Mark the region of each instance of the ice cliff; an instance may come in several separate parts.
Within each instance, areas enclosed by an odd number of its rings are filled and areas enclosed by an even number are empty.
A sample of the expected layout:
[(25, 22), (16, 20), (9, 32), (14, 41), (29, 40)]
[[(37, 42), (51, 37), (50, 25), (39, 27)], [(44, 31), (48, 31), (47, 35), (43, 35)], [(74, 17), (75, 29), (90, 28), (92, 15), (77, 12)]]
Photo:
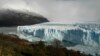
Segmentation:
[(59, 23), (41, 23), (43, 24), (30, 25), (22, 26), (18, 26), (17, 28), (17, 32), (20, 37), (26, 39), (30, 41), (40, 40), (45, 41), (51, 41), (55, 39), (57, 39), (61, 41), (66, 41), (64, 42), (68, 41), (76, 44), (80, 44), (92, 46), (100, 46), (100, 24), (96, 23), (98, 24), (94, 23), (93, 24), (91, 23), (86, 23), (88, 24), (84, 23), (79, 23), (73, 24), (69, 24), (61, 23), (63, 24)]

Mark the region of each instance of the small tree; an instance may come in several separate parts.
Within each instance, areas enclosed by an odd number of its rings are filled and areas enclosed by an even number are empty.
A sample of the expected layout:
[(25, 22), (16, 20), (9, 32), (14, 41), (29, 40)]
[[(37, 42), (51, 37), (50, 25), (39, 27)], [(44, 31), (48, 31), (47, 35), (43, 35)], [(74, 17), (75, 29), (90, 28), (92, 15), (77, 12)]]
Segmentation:
[(46, 49), (45, 45), (43, 41), (39, 41), (36, 45), (35, 43), (34, 50), (33, 56), (46, 56)]
[(63, 47), (62, 46), (61, 40), (60, 42), (58, 39), (54, 39), (52, 43), (51, 43), (54, 47), (59, 48)]

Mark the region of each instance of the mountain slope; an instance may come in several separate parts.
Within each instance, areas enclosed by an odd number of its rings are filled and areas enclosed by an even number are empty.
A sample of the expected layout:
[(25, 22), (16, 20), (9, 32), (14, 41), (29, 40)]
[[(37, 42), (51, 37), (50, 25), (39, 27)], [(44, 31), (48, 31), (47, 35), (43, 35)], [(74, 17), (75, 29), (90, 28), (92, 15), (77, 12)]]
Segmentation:
[(28, 12), (17, 11), (13, 10), (8, 10), (4, 9), (6, 10), (0, 10), (0, 27), (5, 26), (12, 26), (25, 25), (35, 24), (44, 22), (48, 22), (47, 18), (44, 17), (38, 14), (30, 12), (26, 11)]

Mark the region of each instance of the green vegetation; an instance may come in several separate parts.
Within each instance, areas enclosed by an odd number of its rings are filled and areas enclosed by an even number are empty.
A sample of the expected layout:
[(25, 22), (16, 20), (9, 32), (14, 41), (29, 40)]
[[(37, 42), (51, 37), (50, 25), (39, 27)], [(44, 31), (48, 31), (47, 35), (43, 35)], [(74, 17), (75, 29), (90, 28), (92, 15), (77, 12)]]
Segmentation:
[(53, 45), (45, 45), (44, 42), (40, 41), (35, 43), (36, 44), (27, 41), (27, 40), (17, 38), (19, 37), (15, 35), (8, 35), (0, 34), (0, 56), (88, 56), (90, 55), (83, 54), (78, 51), (70, 50), (68, 50), (60, 45), (60, 42), (56, 40), (53, 42)]

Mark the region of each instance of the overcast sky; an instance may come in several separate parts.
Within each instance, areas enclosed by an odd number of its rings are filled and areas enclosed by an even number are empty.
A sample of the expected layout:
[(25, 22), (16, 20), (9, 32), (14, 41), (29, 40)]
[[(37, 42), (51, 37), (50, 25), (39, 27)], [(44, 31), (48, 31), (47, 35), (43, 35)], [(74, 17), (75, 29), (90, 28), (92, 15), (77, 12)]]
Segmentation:
[(57, 22), (72, 22), (76, 21), (85, 22), (92, 21), (90, 22), (95, 21), (100, 21), (100, 0), (0, 0), (0, 7), (3, 8), (10, 8), (18, 10), (29, 10), (35, 12), (44, 16), (50, 20), (50, 21)]

